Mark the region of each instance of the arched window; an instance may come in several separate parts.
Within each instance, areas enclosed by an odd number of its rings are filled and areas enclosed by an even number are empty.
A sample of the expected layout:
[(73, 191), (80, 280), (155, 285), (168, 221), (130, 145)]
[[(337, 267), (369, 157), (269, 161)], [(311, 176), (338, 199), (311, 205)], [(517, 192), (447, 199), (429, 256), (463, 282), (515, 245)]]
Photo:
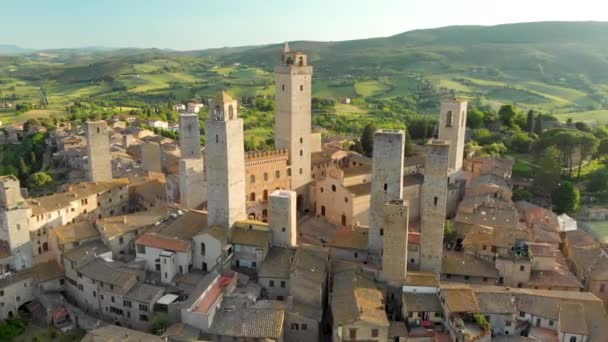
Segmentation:
[(204, 242), (202, 242), (201, 245), (201, 255), (204, 256), (205, 256), (206, 251), (206, 247)]
[(268, 200), (268, 190), (264, 190), (263, 193), (263, 199), (264, 201)]
[(575, 336), (571, 336), (570, 338), (570, 342), (577, 342), (577, 337)]
[(303, 150), (300, 150), (300, 156), (303, 156)]
[(452, 127), (453, 125), (453, 113), (452, 111), (448, 111), (446, 114), (446, 127)]
[(100, 131), (100, 129), (98, 126), (97, 128), (97, 132), (99, 135)]
[(302, 66), (304, 62), (303, 58), (301, 55), (299, 58), (299, 65)]
[(333, 192), (337, 191), (336, 190), (336, 186), (335, 185), (331, 185), (333, 186), (331, 187)]
[(300, 91), (303, 91), (303, 85), (300, 85)]
[(251, 192), (250, 195), (250, 201), (255, 201), (256, 198), (255, 193), (256, 192)]
[(233, 105), (229, 105), (229, 118), (230, 120), (234, 119), (234, 110)]
[(322, 186), (320, 189), (321, 194), (322, 193), (324, 192), (324, 188)]

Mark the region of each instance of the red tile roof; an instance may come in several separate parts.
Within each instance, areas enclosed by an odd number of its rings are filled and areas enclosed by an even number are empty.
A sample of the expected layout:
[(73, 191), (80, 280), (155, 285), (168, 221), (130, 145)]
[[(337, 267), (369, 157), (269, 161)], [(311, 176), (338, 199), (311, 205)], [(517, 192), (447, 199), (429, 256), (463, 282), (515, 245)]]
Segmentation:
[(138, 238), (135, 244), (166, 250), (177, 252), (186, 252), (190, 245), (191, 242), (175, 238), (171, 238), (154, 233), (147, 233)]

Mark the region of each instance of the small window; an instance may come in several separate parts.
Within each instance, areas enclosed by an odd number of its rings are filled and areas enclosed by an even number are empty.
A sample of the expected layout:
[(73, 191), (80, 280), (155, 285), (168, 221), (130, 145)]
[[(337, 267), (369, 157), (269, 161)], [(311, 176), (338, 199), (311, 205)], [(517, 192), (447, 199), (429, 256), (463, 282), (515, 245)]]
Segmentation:
[(302, 155), (303, 157), (303, 150), (300, 150), (299, 152), (301, 157)]
[(378, 337), (378, 330), (377, 328), (373, 328), (371, 331), (371, 336), (375, 338)]
[(452, 111), (448, 111), (446, 114), (446, 127), (452, 127), (453, 125), (453, 113)]
[(280, 287), (283, 288), (287, 287), (286, 286), (286, 282), (285, 281), (281, 281), (280, 283)]
[(525, 318), (525, 313), (523, 312), (519, 312), (519, 316), (523, 318), (524, 316)]
[(520, 265), (520, 271), (525, 271), (525, 266), (524, 265)]
[(380, 236), (383, 236), (383, 230), (381, 227), (379, 234), (380, 232)]
[(301, 167), (299, 170), (299, 174), (303, 174), (303, 170)]
[(322, 187), (320, 187), (320, 192), (323, 193), (324, 192), (324, 188)]
[(301, 330), (307, 330), (307, 324), (306, 323), (302, 323), (301, 328)]
[(269, 283), (269, 287), (274, 287), (274, 280), (270, 280)]
[(336, 186), (334, 185), (332, 185), (332, 191), (335, 192), (336, 192)]
[(299, 138), (301, 145), (303, 143), (303, 139), (301, 136), (300, 139)]
[(554, 325), (554, 321), (552, 320), (549, 321), (549, 326), (553, 326)]
[(357, 334), (357, 330), (356, 328), (353, 328), (349, 329), (349, 338), (352, 340), (356, 339)]
[(281, 229), (281, 232), (285, 232), (286, 230), (285, 226), (284, 228), (283, 226)]
[(438, 197), (434, 197), (434, 205), (436, 206), (438, 202)]
[(280, 171), (276, 170), (278, 171), (275, 171), (275, 178), (278, 178), (276, 179), (280, 178)]
[(578, 341), (576, 336), (571, 336), (570, 338), (570, 342), (576, 342)]
[(286, 85), (282, 84), (282, 91), (285, 91), (285, 86)]
[(215, 142), (218, 143), (219, 143), (219, 137), (217, 134), (215, 137)]
[(347, 203), (348, 203), (348, 198), (346, 197), (344, 197), (344, 202)]
[(303, 91), (303, 85), (300, 85), (300, 91)]
[(263, 175), (264, 179), (264, 181), (268, 181), (268, 174), (266, 171)]
[(387, 191), (388, 186), (387, 183), (384, 183), (384, 191)]
[(508, 327), (509, 327), (513, 324), (509, 321), (508, 321), (504, 324)]

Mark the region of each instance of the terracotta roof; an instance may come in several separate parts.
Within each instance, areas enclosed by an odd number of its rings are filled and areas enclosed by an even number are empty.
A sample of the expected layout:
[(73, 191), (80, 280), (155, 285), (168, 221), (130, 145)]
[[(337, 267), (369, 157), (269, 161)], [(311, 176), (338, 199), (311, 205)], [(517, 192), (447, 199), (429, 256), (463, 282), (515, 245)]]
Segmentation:
[(348, 268), (334, 273), (333, 292), (331, 298), (331, 308), (335, 325), (346, 325), (362, 321), (370, 324), (388, 328), (389, 322), (384, 307), (384, 300), (383, 293), (377, 288), (372, 275), (367, 274), (358, 268)]
[(329, 246), (335, 248), (340, 248), (362, 250), (367, 250), (368, 246), (368, 229), (358, 229), (353, 231), (351, 230), (343, 230), (337, 231), (334, 235), (332, 239), (329, 243)]
[[(208, 332), (216, 335), (255, 339), (267, 338), (274, 340), (280, 339), (283, 333), (284, 315), (284, 311), (282, 302), (262, 300), (258, 301), (254, 304), (240, 304), (225, 298), (223, 304), (223, 308), (217, 311), (215, 318)], [(230, 310), (226, 309), (229, 307), (233, 308)]]
[(439, 282), (438, 278), (435, 274), (431, 273), (416, 272), (412, 271), (408, 271), (405, 282), (405, 286), (413, 286), (434, 287), (439, 287)]
[(134, 330), (113, 325), (108, 325), (89, 331), (81, 341), (84, 342), (138, 342), (142, 341), (157, 342), (162, 342), (165, 340), (158, 336)]
[(560, 332), (581, 335), (588, 335), (589, 333), (585, 320), (580, 318), (585, 317), (583, 306), (577, 303), (561, 303), (559, 309), (559, 318)]
[(466, 286), (458, 287), (444, 287), (442, 284), (440, 293), (447, 310), (452, 313), (479, 313), (480, 309), (479, 304), (472, 288)]
[(313, 165), (313, 166), (325, 163), (330, 163), (332, 160), (330, 156), (324, 152), (320, 151), (318, 152), (312, 152), (311, 155), (311, 165)]
[(407, 292), (402, 295), (403, 300), (403, 304), (408, 312), (443, 312), (438, 294), (434, 293), (407, 293)]
[(99, 236), (99, 232), (95, 228), (91, 222), (87, 221), (80, 221), (75, 223), (71, 223), (63, 226), (57, 227), (53, 229), (58, 238), (62, 244), (66, 244), (88, 239), (91, 239)]
[(139, 245), (171, 251), (184, 253), (187, 252), (190, 246), (190, 242), (176, 238), (173, 238), (158, 234), (159, 233), (146, 233), (136, 240), (136, 244)]
[(557, 250), (552, 245), (544, 243), (528, 243), (529, 250), (531, 255), (534, 257), (534, 256), (539, 257), (555, 257), (557, 253)]
[(292, 260), (293, 260), (294, 252), (293, 250), (287, 248), (277, 247), (271, 247), (262, 265), (258, 274), (258, 277), (283, 278), (289, 278)]
[(469, 253), (454, 252), (446, 251), (443, 253), (442, 264), (442, 273), (447, 274), (465, 276), (483, 277), (490, 278), (499, 278), (499, 274), (493, 263), (468, 254)]
[[(371, 182), (365, 182), (367, 183), (362, 183), (354, 185), (348, 186), (345, 189), (357, 197), (371, 194)], [(412, 174), (414, 175), (408, 174), (410, 175), (404, 175), (403, 182), (403, 186), (421, 185), (423, 182), (423, 176), (420, 174)]]
[(193, 237), (207, 228), (207, 213), (194, 210), (189, 210), (180, 215), (176, 218), (168, 221), (162, 225), (160, 227), (157, 231), (160, 234), (167, 237), (180, 239), (189, 240)]
[(509, 314), (516, 313), (517, 309), (515, 305), (515, 298), (511, 294), (507, 293), (492, 293), (480, 292), (475, 294), (480, 308), (480, 313), (485, 314)]
[(269, 232), (260, 230), (245, 228), (241, 228), (235, 227), (232, 232), (230, 239), (232, 243), (242, 245), (255, 246), (264, 250), (268, 249), (269, 237)]
[(322, 307), (321, 289), (325, 286), (328, 271), (327, 264), (329, 256), (327, 248), (307, 245), (300, 245), (295, 253), (291, 268), (290, 281), (290, 294), (296, 301), (300, 301), (304, 303), (314, 304)]
[(116, 236), (119, 236), (129, 232), (137, 230), (147, 226), (150, 226), (160, 221), (170, 215), (174, 210), (167, 208), (159, 208), (145, 211), (132, 213), (132, 214), (116, 216), (103, 219), (99, 222), (100, 229), (105, 238), (110, 239)]

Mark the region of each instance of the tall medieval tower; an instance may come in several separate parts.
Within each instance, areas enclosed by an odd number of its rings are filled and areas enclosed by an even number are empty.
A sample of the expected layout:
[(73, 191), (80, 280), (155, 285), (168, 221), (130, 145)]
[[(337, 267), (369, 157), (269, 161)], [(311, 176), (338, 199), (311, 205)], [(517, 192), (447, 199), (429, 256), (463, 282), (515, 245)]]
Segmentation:
[(430, 140), (426, 146), (427, 150), (426, 153), (424, 171), (424, 182), (422, 186), (421, 207), (421, 233), (420, 270), (440, 274), (442, 266), (443, 238), (444, 236), (444, 224), (446, 216), (447, 199), (448, 191), (448, 168), (449, 152), (451, 147), (449, 142), (442, 140)]
[(217, 225), (230, 229), (236, 220), (246, 219), (245, 186), (244, 141), (243, 132), (243, 120), (237, 117), (237, 102), (223, 91), (217, 97), (212, 108), (211, 117), (206, 122), (206, 148), (208, 195), (207, 194), (208, 225)]
[(379, 256), (382, 250), (382, 243), (384, 231), (383, 226), (383, 215), (385, 203), (389, 201), (402, 200), (403, 190), (403, 173), (405, 138), (405, 132), (402, 130), (396, 130), (384, 129), (376, 132), (374, 136), (372, 167), (372, 179), (370, 201), (370, 226), (368, 247), (371, 254)]
[(392, 284), (401, 285), (405, 279), (407, 272), (407, 260), (408, 236), (409, 202), (401, 200), (396, 200), (385, 203), (383, 214), (384, 240), (383, 245), (382, 268), (381, 274), (384, 280)]
[(466, 128), (467, 105), (467, 101), (454, 99), (441, 101), (438, 140), (444, 140), (449, 142), (449, 182), (451, 183), (462, 177), (462, 169)]
[(191, 209), (199, 207), (202, 203), (206, 201), (207, 194), (206, 183), (204, 177), (204, 165), (200, 150), (200, 128), (198, 115), (194, 113), (184, 113), (179, 115), (180, 147), (181, 153), (179, 167), (179, 180), (180, 204), (185, 207)]
[(110, 151), (109, 134), (106, 121), (101, 120), (97, 121), (87, 121), (87, 128), (86, 132), (88, 161), (88, 171), (89, 181), (94, 182), (102, 182), (112, 180), (112, 168)]
[(312, 66), (307, 64), (307, 56), (302, 51), (291, 52), (287, 43), (285, 43), (281, 63), (274, 68), (276, 95), (275, 136), (275, 149), (287, 149), (289, 154), (289, 160), (291, 176), (291, 189), (297, 192), (297, 204), (298, 210), (307, 209), (309, 205), (307, 197), (308, 193), (306, 186), (311, 182), (311, 106)]

